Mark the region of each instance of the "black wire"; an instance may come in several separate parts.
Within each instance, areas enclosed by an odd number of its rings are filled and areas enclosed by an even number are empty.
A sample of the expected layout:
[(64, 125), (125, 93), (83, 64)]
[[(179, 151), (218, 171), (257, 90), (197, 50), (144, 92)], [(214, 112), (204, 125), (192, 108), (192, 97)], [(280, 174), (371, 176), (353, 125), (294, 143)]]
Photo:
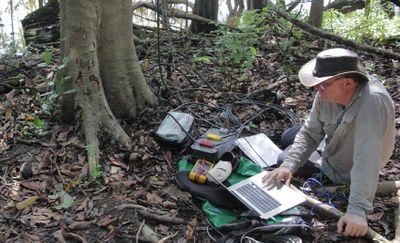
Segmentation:
[[(212, 106), (207, 104), (194, 102), (190, 102), (184, 103), (180, 105), (171, 111), (181, 111), (186, 109), (194, 118), (207, 124), (207, 126), (217, 128), (225, 128), (226, 126), (213, 122), (217, 117), (213, 117), (208, 120), (202, 117), (195, 112), (191, 107), (196, 106), (200, 106), (209, 108), (214, 110), (218, 112), (218, 117), (223, 111), (227, 120), (232, 126), (227, 135), (220, 138), (224, 139), (230, 137), (232, 137), (219, 143), (218, 142), (214, 145), (218, 146), (237, 139), (242, 133), (245, 128), (245, 124), (247, 124), (253, 120), (267, 111), (272, 110), (276, 111), (284, 116), (288, 118), (292, 125), (292, 126), (300, 124), (298, 117), (289, 109), (285, 107), (275, 104), (265, 104), (260, 101), (246, 100), (242, 100), (229, 104), (224, 107), (221, 107), (216, 105)], [(256, 105), (262, 107), (263, 109), (250, 117), (246, 121), (242, 122), (238, 116), (234, 114), (233, 110), (234, 106), (238, 106), (239, 105)], [(174, 116), (169, 113), (168, 114), (178, 125), (183, 132), (190, 138), (192, 142), (196, 142), (198, 139), (193, 138), (191, 134), (187, 131), (184, 128)], [(257, 155), (269, 169), (270, 165), (260, 156), (250, 144), (250, 146)]]
[[(244, 101), (239, 101), (232, 104), (227, 107), (228, 110), (227, 113), (230, 117), (230, 121), (232, 120), (235, 124), (239, 122), (242, 126), (243, 125), (248, 123), (266, 111), (270, 109), (274, 110), (288, 118), (291, 123), (292, 126), (299, 125), (300, 121), (296, 114), (286, 107), (276, 104), (266, 104), (260, 101), (246, 100), (242, 100)], [(245, 122), (240, 122), (240, 119), (233, 115), (233, 114), (232, 110), (234, 105), (256, 105), (264, 108), (264, 109), (262, 113), (258, 113), (257, 116), (254, 116), (250, 118)]]
[(220, 107), (215, 105), (215, 106), (208, 105), (208, 104), (193, 102), (187, 102), (182, 104), (173, 110), (174, 111), (182, 110), (184, 108), (188, 110), (190, 114), (191, 114), (199, 121), (201, 121), (207, 124), (208, 126), (213, 127), (222, 127), (222, 125), (220, 124), (216, 124), (212, 121), (215, 120), (215, 117), (210, 118), (210, 120), (208, 120), (202, 117), (195, 112), (191, 109), (188, 107), (193, 106), (202, 106), (210, 108), (215, 110), (219, 112), (218, 114), (222, 113), (223, 111), (224, 110)]
[[(279, 113), (288, 118), (292, 126), (300, 124), (299, 118), (289, 109), (280, 105), (274, 104), (265, 104), (260, 101), (246, 100), (242, 100), (229, 104), (224, 107), (216, 106), (218, 105), (212, 106), (208, 104), (193, 102), (187, 102), (180, 105), (171, 111), (178, 111), (186, 109), (194, 118), (207, 124), (208, 126), (216, 128), (227, 127), (223, 125), (215, 123), (215, 119), (223, 112), (225, 113), (225, 117), (232, 126), (231, 130), (232, 129), (236, 130), (236, 135), (240, 135), (245, 128), (246, 130), (245, 124), (247, 124), (262, 114), (269, 110), (273, 110)], [(234, 106), (238, 106), (239, 105), (256, 105), (264, 108), (259, 112), (248, 119), (246, 121), (242, 122), (239, 117), (234, 114), (233, 111)], [(201, 106), (213, 109), (217, 111), (217, 116), (212, 117), (208, 120), (203, 117), (199, 115), (191, 108), (193, 106)], [(178, 121), (174, 120), (179, 124)]]
[[(259, 101), (247, 100), (239, 101), (228, 105), (225, 110), (227, 117), (230, 122), (236, 126), (240, 126), (243, 129), (247, 128), (244, 126), (265, 112), (272, 109), (282, 114), (287, 117), (293, 126), (300, 124), (300, 121), (296, 114), (289, 109), (285, 107), (275, 104), (265, 104)], [(238, 116), (234, 115), (233, 108), (236, 105), (257, 105), (264, 108), (262, 110), (245, 121), (243, 123)], [(254, 148), (248, 140), (244, 137), (245, 140), (250, 147), (266, 166), (270, 170), (270, 166)]]

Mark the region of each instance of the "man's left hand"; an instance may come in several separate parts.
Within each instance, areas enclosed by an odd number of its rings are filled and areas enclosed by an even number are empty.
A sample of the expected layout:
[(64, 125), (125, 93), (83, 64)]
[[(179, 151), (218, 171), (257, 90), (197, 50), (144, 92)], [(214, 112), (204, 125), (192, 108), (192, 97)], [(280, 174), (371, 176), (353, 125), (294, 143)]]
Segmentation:
[(359, 237), (363, 236), (367, 233), (368, 229), (368, 223), (366, 219), (357, 215), (353, 214), (346, 214), (340, 218), (338, 222), (337, 227), (338, 233), (347, 236)]

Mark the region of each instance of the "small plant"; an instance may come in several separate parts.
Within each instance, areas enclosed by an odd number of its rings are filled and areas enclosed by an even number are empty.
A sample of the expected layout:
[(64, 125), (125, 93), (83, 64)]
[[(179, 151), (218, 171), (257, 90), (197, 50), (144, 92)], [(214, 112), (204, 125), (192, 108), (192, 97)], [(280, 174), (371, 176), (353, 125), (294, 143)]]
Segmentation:
[(105, 174), (101, 171), (101, 167), (96, 161), (96, 151), (93, 145), (90, 144), (86, 146), (86, 150), (88, 155), (89, 171), (91, 178), (91, 179), (95, 181), (102, 177)]
[[(57, 108), (57, 99), (60, 95), (73, 93), (78, 91), (75, 89), (71, 89), (65, 90), (66, 84), (72, 80), (71, 76), (65, 76), (60, 79), (56, 78), (53, 80), (49, 80), (46, 76), (41, 75), (40, 78), (47, 83), (48, 87), (49, 87), (49, 91), (45, 93), (40, 95), (37, 97), (41, 105), (43, 110), (47, 115), (51, 115), (53, 111)], [(52, 54), (48, 51), (44, 51), (43, 56), (44, 62), (38, 65), (39, 68), (45, 68), (51, 66)], [(64, 57), (62, 64), (55, 68), (56, 73), (57, 72), (65, 68), (69, 61), (69, 57)], [(57, 77), (59, 75), (54, 76)]]
[(205, 48), (204, 50), (206, 55), (204, 56), (195, 57), (194, 61), (211, 62), (217, 63), (221, 66), (220, 70), (223, 74), (228, 75), (232, 72), (238, 72), (243, 75), (238, 79), (247, 79), (247, 69), (253, 68), (253, 61), (257, 54), (257, 50), (255, 47), (258, 42), (259, 34), (261, 30), (259, 26), (263, 19), (262, 14), (258, 13), (254, 10), (244, 12), (238, 24), (241, 31), (232, 30), (224, 26), (219, 26), (218, 30), (213, 32), (218, 35), (215, 40), (215, 48)]
[(25, 125), (22, 130), (22, 132), (24, 135), (31, 136), (42, 136), (47, 135), (50, 131), (50, 124), (40, 119), (38, 115), (32, 116), (30, 115), (25, 117)]

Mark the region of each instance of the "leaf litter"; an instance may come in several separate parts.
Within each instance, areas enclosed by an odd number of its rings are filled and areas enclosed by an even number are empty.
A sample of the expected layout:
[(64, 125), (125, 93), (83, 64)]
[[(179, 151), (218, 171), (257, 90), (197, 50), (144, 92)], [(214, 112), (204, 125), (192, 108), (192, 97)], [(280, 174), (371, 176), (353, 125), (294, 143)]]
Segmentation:
[[(128, 152), (102, 135), (102, 158), (100, 162), (104, 175), (100, 180), (93, 182), (88, 181), (88, 171), (84, 143), (76, 133), (74, 127), (57, 125), (52, 116), (46, 115), (34, 94), (24, 90), (10, 90), (0, 97), (0, 152), (1, 192), (0, 241), (5, 242), (33, 241), (60, 242), (71, 240), (82, 242), (130, 242), (145, 238), (161, 242), (211, 242), (207, 233), (208, 225), (200, 208), (200, 201), (178, 187), (174, 180), (178, 161), (186, 151), (172, 151), (160, 146), (150, 135), (155, 131), (167, 112), (184, 102), (200, 102), (209, 106), (193, 107), (193, 111), (205, 120), (223, 120), (218, 113), (210, 107), (220, 106), (244, 99), (250, 94), (275, 82), (281, 74), (291, 80), (294, 75), (281, 70), (281, 63), (287, 62), (286, 56), (291, 55), (291, 65), (293, 72), (310, 59), (322, 48), (314, 41), (314, 47), (300, 55), (265, 48), (264, 54), (256, 59), (254, 69), (248, 72), (251, 82), (238, 79), (239, 74), (228, 77), (221, 73), (218, 65), (202, 64), (187, 65), (185, 55), (190, 61), (191, 53), (196, 52), (196, 45), (187, 48), (181, 58), (176, 60), (163, 91), (159, 94), (157, 54), (150, 49), (146, 55), (148, 68), (144, 72), (163, 106), (154, 109), (146, 109), (134, 120), (120, 120), (123, 126), (134, 142), (134, 149)], [(313, 91), (302, 87), (297, 81), (289, 81), (274, 89), (258, 95), (257, 99), (280, 103), (294, 110), (300, 119), (304, 120), (312, 103)], [(395, 195), (384, 197), (377, 197), (374, 202), (375, 212), (368, 217), (371, 228), (389, 239), (394, 235), (394, 212), (399, 206)], [(400, 69), (394, 69), (390, 60), (372, 58), (365, 52), (362, 57), (373, 60), (379, 75), (386, 78), (386, 84), (395, 100), (397, 131), (400, 135), (399, 101)], [(287, 120), (273, 114), (261, 117), (248, 125), (276, 139), (289, 124)], [(335, 233), (335, 219), (315, 217), (315, 241), (351, 241)], [(400, 179), (400, 146), (397, 140), (394, 155), (379, 177), (381, 181)], [(28, 71), (29, 77), (25, 85), (37, 86), (43, 84), (39, 74), (51, 79), (54, 75), (54, 68), (39, 70), (33, 66)], [(244, 121), (260, 107), (243, 107), (234, 111)], [(47, 132), (34, 124), (35, 118), (53, 125)], [(207, 130), (207, 125), (199, 121), (197, 133)], [(32, 55), (30, 63), (38, 63), (41, 57)], [(18, 73), (19, 69), (4, 72), (10, 75)], [(13, 69), (5, 63), (1, 68)], [(210, 43), (204, 39), (199, 45)], [(21, 57), (18, 61), (24, 62), (26, 57)], [(140, 58), (144, 58), (144, 53), (138, 53)], [(177, 47), (183, 43), (176, 42)], [(167, 217), (171, 222), (165, 223)]]

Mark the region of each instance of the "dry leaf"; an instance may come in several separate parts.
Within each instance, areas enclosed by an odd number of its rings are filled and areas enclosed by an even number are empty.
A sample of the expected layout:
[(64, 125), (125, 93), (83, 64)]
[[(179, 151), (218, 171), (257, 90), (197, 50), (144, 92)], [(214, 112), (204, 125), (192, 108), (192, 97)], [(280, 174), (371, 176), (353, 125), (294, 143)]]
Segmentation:
[(186, 233), (185, 231), (186, 239), (188, 240), (192, 240), (194, 235), (195, 230), (197, 226), (197, 220), (195, 217), (194, 219), (190, 221), (188, 225), (186, 227)]
[(125, 163), (119, 160), (114, 159), (110, 161), (112, 162), (111, 163), (116, 166), (118, 166), (124, 169), (127, 169), (128, 167)]
[(41, 242), (42, 240), (40, 236), (38, 235), (30, 234), (26, 232), (22, 232), (21, 235), (27, 242)]
[(34, 121), (34, 116), (32, 115), (26, 115), (25, 118), (26, 121)]
[(63, 237), (68, 237), (76, 240), (82, 243), (87, 243), (87, 240), (85, 238), (78, 234), (70, 232), (68, 232), (63, 229), (62, 228), (62, 233)]
[(74, 187), (78, 185), (81, 181), (80, 179), (76, 180), (73, 180), (68, 183), (65, 189), (65, 190), (67, 193), (71, 192)]
[(16, 207), (18, 210), (22, 210), (34, 204), (39, 198), (40, 197), (36, 195), (34, 196), (33, 196), (17, 204), (16, 203)]
[(111, 240), (116, 235), (117, 231), (115, 227), (111, 226), (108, 227), (109, 231), (105, 236), (100, 239), (105, 242)]
[(65, 129), (59, 133), (57, 137), (57, 141), (60, 142), (65, 142), (67, 139), (67, 137), (69, 133), (72, 130), (70, 129)]
[(146, 197), (148, 202), (155, 204), (161, 204), (163, 200), (162, 200), (161, 196), (160, 198), (157, 194), (149, 193), (151, 192), (147, 193)]
[(118, 218), (111, 216), (113, 215), (108, 215), (98, 220), (96, 224), (99, 226), (105, 227), (106, 226), (116, 221), (117, 219)]
[(6, 111), (5, 115), (6, 119), (11, 120), (13, 116), (12, 111), (12, 109), (8, 108), (5, 109)]
[(57, 240), (58, 243), (66, 243), (66, 241), (63, 236), (61, 230), (59, 230), (53, 233), (53, 237)]
[(17, 201), (21, 201), (21, 198), (18, 192), (14, 190), (10, 190), (9, 196), (12, 200)]
[(93, 224), (94, 224), (96, 220), (93, 220), (89, 221), (80, 221), (82, 222), (75, 221), (68, 225), (68, 229), (73, 230), (83, 230), (88, 228)]
[(159, 239), (158, 239), (157, 235), (152, 228), (145, 224), (144, 223), (141, 229), (140, 234), (143, 240), (143, 241), (150, 242), (158, 242)]
[(136, 184), (136, 180), (128, 180), (130, 181), (114, 182), (109, 183), (110, 186), (113, 187), (128, 187), (134, 184)]
[(46, 208), (39, 208), (37, 211), (30, 214), (25, 215), (21, 217), (21, 222), (26, 225), (33, 227), (46, 225), (46, 227), (53, 227), (58, 225), (58, 221), (63, 217), (58, 213)]
[(172, 165), (174, 162), (172, 156), (172, 152), (168, 150), (168, 151), (164, 153), (164, 158), (169, 165)]
[(380, 213), (371, 214), (367, 216), (368, 220), (372, 222), (377, 222), (381, 219), (384, 214), (384, 212), (378, 212)]
[(36, 191), (44, 191), (46, 187), (46, 182), (32, 181), (27, 181), (25, 182), (21, 182), (20, 185), (26, 188)]
[(80, 205), (78, 205), (76, 210), (75, 210), (76, 212), (83, 211), (85, 210), (88, 204), (89, 199), (87, 196)]

